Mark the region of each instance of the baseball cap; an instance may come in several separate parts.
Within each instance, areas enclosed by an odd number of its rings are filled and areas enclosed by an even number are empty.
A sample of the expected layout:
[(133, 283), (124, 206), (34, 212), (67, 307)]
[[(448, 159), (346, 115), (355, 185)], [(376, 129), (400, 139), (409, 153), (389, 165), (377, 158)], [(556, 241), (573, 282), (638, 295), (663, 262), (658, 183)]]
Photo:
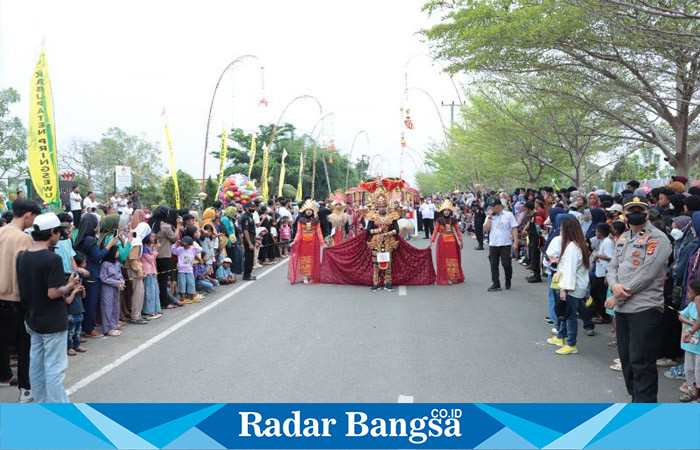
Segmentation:
[(617, 212), (621, 214), (623, 213), (623, 210), (622, 205), (616, 203), (605, 209), (609, 212)]
[(499, 199), (495, 197), (489, 197), (487, 201), (487, 206), (493, 207), (494, 206), (502, 205)]
[(228, 263), (231, 264), (232, 262), (233, 261), (229, 258), (227, 257), (225, 258), (224, 258), (222, 262), (224, 263)]
[(46, 214), (41, 214), (36, 217), (33, 223), (33, 226), (40, 231), (50, 230), (61, 227), (61, 222), (55, 213), (44, 213)]
[(629, 209), (629, 208), (637, 206), (642, 207), (645, 209), (649, 209), (649, 204), (648, 199), (644, 196), (638, 196), (627, 196), (623, 201), (623, 206), (625, 210)]
[(193, 240), (191, 236), (184, 236), (181, 241), (183, 245), (191, 245), (193, 244)]

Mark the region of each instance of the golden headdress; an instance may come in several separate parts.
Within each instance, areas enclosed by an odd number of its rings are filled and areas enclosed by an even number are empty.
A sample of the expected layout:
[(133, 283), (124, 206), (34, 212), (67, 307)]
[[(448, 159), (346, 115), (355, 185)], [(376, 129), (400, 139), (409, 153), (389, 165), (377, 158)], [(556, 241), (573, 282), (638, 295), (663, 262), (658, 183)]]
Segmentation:
[(318, 206), (310, 199), (308, 199), (302, 206), (299, 211), (303, 213), (306, 209), (311, 209), (315, 212), (313, 213), (318, 213)]
[(446, 199), (440, 206), (438, 209), (438, 211), (443, 211), (444, 209), (448, 209), (450, 210), (454, 213), (456, 209), (454, 206), (450, 201)]

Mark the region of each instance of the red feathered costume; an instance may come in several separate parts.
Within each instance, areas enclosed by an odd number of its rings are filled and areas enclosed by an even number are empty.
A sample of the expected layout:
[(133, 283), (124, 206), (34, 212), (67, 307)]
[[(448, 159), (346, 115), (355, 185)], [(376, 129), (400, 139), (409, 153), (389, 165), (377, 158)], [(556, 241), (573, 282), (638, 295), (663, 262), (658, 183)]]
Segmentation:
[(307, 279), (312, 283), (320, 283), (320, 250), (324, 241), (319, 220), (314, 217), (303, 216), (298, 221), (296, 235), (294, 241), (291, 245), (290, 256), (290, 261), (288, 271), (288, 279), (291, 284), (301, 282)]
[(442, 217), (437, 219), (431, 241), (435, 242), (437, 238), (436, 250), (437, 276), (437, 285), (447, 285), (453, 283), (463, 283), (465, 278), (461, 266), (461, 256), (462, 236), (457, 219), (452, 214), (448, 217)]

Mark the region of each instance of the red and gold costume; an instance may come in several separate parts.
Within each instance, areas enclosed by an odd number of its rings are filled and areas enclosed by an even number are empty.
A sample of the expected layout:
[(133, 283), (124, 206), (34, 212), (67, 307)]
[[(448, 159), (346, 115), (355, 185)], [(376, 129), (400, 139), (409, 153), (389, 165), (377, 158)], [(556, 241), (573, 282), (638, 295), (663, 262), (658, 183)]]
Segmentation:
[[(398, 238), (399, 232), (399, 227), (397, 222), (401, 215), (395, 211), (388, 211), (384, 214), (379, 213), (379, 208), (387, 208), (387, 203), (386, 198), (380, 195), (377, 200), (377, 211), (368, 212), (366, 216), (368, 223), (367, 229), (368, 245), (372, 253), (373, 275), (373, 285), (378, 286), (383, 272), (385, 286), (391, 287), (392, 281), (391, 254), (398, 248), (399, 244)], [(390, 257), (388, 262), (378, 262), (378, 253), (388, 253)]]
[(462, 283), (465, 278), (461, 266), (461, 259), (462, 235), (459, 227), (459, 223), (454, 214), (455, 208), (447, 199), (440, 207), (438, 211), (449, 210), (453, 212), (448, 216), (444, 216), (437, 219), (432, 237), (431, 242), (437, 241), (436, 250), (437, 274), (437, 285), (447, 285), (455, 283)]
[(288, 270), (288, 279), (292, 285), (299, 282), (310, 283), (316, 283), (320, 282), (320, 250), (324, 241), (319, 219), (314, 216), (307, 216), (305, 211), (311, 209), (316, 213), (318, 209), (309, 199), (300, 210), (301, 217), (297, 220), (297, 230), (295, 238), (291, 245), (290, 256), (290, 262)]
[(332, 213), (328, 215), (328, 219), (334, 230), (332, 234), (328, 238), (328, 247), (340, 244), (348, 239), (350, 230), (351, 216), (344, 212), (345, 204), (338, 202), (334, 202), (334, 209)]

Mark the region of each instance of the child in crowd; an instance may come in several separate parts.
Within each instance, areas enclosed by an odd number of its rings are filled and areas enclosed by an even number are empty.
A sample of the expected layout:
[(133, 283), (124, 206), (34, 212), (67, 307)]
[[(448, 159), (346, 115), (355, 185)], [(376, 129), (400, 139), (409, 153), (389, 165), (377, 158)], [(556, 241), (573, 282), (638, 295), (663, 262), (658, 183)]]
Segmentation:
[(159, 246), (157, 240), (153, 239), (153, 235), (149, 235), (143, 242), (143, 252), (141, 256), (142, 267), (144, 276), (144, 301), (142, 313), (148, 321), (160, 318), (162, 316), (161, 307), (159, 299), (159, 291), (157, 279), (156, 259), (158, 256), (158, 250)]
[(104, 334), (113, 337), (119, 336), (123, 333), (119, 328), (120, 298), (120, 292), (125, 289), (125, 281), (123, 277), (120, 263), (118, 261), (118, 246), (111, 246), (108, 251), (101, 266), (100, 274), (101, 286), (101, 308), (102, 330)]
[(698, 386), (700, 375), (700, 318), (699, 314), (700, 308), (700, 280), (697, 279), (690, 282), (688, 288), (688, 298), (693, 299), (684, 310), (680, 312), (679, 317), (680, 322), (684, 324), (682, 338), (681, 347), (685, 352), (685, 361), (684, 366), (686, 379), (686, 383), (681, 390), (687, 391), (678, 399), (682, 402), (698, 402), (700, 397)]
[(289, 245), (291, 238), (291, 234), (292, 230), (289, 221), (289, 217), (282, 217), (281, 221), (280, 232), (280, 252), (282, 257), (288, 257)]
[(221, 285), (226, 285), (235, 283), (236, 279), (234, 274), (231, 272), (231, 268), (232, 260), (227, 257), (223, 259), (222, 265), (218, 268), (216, 273), (216, 277), (218, 281)]
[(178, 275), (177, 285), (180, 299), (183, 303), (190, 304), (195, 301), (195, 284), (194, 265), (196, 256), (201, 252), (200, 248), (194, 245), (194, 239), (190, 236), (184, 236), (172, 249), (172, 254), (178, 257), (177, 265)]
[[(210, 293), (215, 291), (215, 286), (218, 286), (218, 281), (209, 275), (209, 271), (212, 268), (206, 264), (202, 263), (198, 263), (194, 265), (195, 283), (195, 287), (197, 291), (206, 293)], [(197, 302), (201, 301), (200, 298)]]
[[(70, 295), (66, 297), (68, 320), (68, 355), (75, 356), (79, 352), (83, 353), (87, 350), (81, 346), (80, 338), (82, 326), (84, 309), (82, 299), (85, 293), (85, 289), (83, 285), (79, 283), (73, 290)], [(84, 254), (78, 253), (73, 258), (78, 269), (85, 269), (87, 263)]]

